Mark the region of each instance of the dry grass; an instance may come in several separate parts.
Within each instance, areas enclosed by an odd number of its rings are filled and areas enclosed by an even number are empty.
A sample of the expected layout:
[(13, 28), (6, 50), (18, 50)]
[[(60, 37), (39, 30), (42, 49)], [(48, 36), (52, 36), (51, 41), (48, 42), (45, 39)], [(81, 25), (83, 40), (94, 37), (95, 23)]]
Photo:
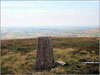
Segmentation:
[(90, 72), (86, 66), (86, 65), (81, 62), (88, 61), (99, 61), (99, 56), (97, 52), (99, 51), (98, 42), (99, 44), (99, 38), (68, 38), (63, 38), (59, 37), (61, 38), (52, 38), (52, 39), (54, 54), (55, 61), (62, 61), (66, 62), (67, 66), (65, 67), (63, 67), (59, 66), (57, 70), (53, 72), (46, 72), (48, 71), (40, 72), (35, 72), (34, 67), (35, 67), (36, 53), (37, 39), (24, 39), (8, 40), (2, 40), (1, 43), (1, 50), (2, 54), (1, 59), (1, 73), (4, 74), (4, 73), (9, 74), (40, 74), (85, 74), (89, 73), (89, 74), (93, 73), (98, 72), (98, 66), (94, 68), (96, 69), (94, 71), (93, 67), (89, 67), (93, 69), (92, 71)]

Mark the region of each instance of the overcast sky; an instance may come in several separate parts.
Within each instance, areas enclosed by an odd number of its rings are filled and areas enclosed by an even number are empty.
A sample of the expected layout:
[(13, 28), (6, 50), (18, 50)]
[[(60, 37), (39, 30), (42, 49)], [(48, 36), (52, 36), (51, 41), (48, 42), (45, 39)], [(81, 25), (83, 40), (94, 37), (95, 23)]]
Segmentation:
[(29, 26), (29, 27), (32, 26), (34, 27), (35, 26), (43, 27), (41, 26), (56, 26), (54, 27), (59, 26), (98, 26), (99, 24), (99, 2), (97, 1), (2, 1), (1, 4), (1, 26), (4, 27), (15, 27), (22, 26), (20, 27)]

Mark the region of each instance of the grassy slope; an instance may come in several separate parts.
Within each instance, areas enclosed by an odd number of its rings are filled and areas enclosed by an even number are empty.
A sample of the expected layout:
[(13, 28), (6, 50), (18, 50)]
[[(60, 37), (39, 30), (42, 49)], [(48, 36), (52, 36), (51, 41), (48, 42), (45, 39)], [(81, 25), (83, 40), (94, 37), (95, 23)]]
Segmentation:
[(2, 64), (1, 68), (1, 72), (3, 73), (12, 74), (10, 73), (21, 74), (31, 73), (42, 74), (60, 74), (79, 74), (94, 73), (98, 73), (98, 66), (93, 66), (95, 67), (90, 66), (88, 69), (85, 64), (81, 62), (88, 61), (99, 61), (99, 38), (85, 38), (87, 37), (79, 38), (63, 38), (59, 37), (61, 38), (52, 38), (53, 47), (54, 49), (54, 53), (55, 61), (63, 61), (67, 63), (67, 65), (68, 66), (64, 67), (59, 66), (57, 70), (53, 72), (36, 72), (34, 71), (35, 63), (36, 49), (37, 43), (37, 39), (22, 39), (6, 40), (2, 40), (1, 43), (1, 49), (2, 54), (1, 59), (2, 62), (0, 63)]

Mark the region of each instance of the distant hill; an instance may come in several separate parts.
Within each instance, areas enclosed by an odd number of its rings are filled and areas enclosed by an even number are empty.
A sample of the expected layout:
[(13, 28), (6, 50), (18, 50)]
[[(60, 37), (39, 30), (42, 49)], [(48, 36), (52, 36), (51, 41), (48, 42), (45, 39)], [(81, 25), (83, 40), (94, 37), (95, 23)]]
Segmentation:
[(91, 28), (87, 27), (83, 27), (69, 28), (36, 28), (32, 27), (31, 29), (31, 27), (27, 28), (28, 27), (24, 28), (16, 28), (4, 27), (6, 28), (2, 28), (1, 31), (1, 39), (9, 39), (24, 38), (36, 38), (40, 36), (45, 36), (60, 37), (99, 37), (100, 36), (99, 31), (99, 29), (97, 28), (89, 27)]

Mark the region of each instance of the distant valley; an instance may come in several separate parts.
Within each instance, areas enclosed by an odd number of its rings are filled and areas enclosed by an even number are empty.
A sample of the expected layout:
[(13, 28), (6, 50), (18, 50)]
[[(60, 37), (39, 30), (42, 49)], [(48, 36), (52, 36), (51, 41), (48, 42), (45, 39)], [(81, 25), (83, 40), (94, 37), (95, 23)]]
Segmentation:
[(25, 28), (19, 27), (21, 28), (15, 27), (16, 28), (12, 27), (13, 28), (7, 27), (3, 27), (5, 28), (1, 28), (1, 39), (10, 39), (25, 38), (36, 38), (40, 36), (45, 36), (60, 37), (99, 37), (100, 36), (99, 33), (99, 28), (86, 27), (82, 27), (70, 28), (42, 28), (28, 27), (23, 27)]

